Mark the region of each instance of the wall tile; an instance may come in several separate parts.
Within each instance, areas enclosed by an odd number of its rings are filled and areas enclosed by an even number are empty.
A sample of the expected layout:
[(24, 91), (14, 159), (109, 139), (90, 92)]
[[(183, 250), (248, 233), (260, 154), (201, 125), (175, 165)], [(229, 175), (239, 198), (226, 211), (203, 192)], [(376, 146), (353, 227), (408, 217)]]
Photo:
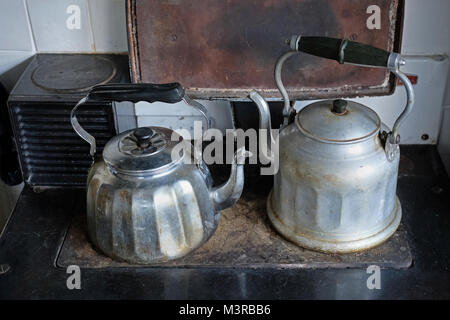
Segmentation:
[(19, 51), (0, 51), (0, 81), (8, 91), (11, 91), (17, 81), (28, 64), (30, 59), (34, 53), (30, 51), (31, 52)]
[(23, 0), (0, 0), (0, 50), (33, 51), (32, 39), (30, 33), (26, 9)]
[(450, 52), (450, 24), (448, 16), (450, 12), (450, 1), (446, 0), (406, 0), (405, 5), (404, 24), (402, 42), (402, 48), (401, 52), (404, 54), (442, 54)]
[[(184, 128), (189, 129), (193, 129), (193, 121), (199, 120), (203, 120), (203, 118), (199, 111), (196, 110), (184, 102), (180, 102), (169, 105), (165, 103), (159, 102), (150, 103), (142, 101), (135, 104), (135, 110), (139, 126), (145, 126), (156, 125), (165, 126), (174, 129)], [(229, 128), (233, 128), (233, 124), (230, 101), (220, 101), (198, 100), (209, 111), (212, 122), (212, 126), (224, 132)]]
[(88, 5), (87, 0), (27, 0), (28, 7), (31, 24), (38, 52), (66, 52), (70, 51), (77, 52), (90, 52), (94, 51), (94, 46), (91, 33), (90, 22), (88, 16)]
[(96, 52), (127, 52), (128, 50), (127, 42), (126, 19), (125, 0), (89, 0), (90, 18), (95, 46)]

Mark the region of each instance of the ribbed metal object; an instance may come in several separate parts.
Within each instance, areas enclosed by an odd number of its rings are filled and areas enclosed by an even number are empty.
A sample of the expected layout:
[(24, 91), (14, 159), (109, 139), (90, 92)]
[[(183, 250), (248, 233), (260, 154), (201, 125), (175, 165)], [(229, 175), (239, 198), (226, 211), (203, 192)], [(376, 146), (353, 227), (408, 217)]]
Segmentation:
[[(388, 52), (364, 44), (341, 39), (295, 35), (291, 37), (290, 50), (280, 56), (275, 66), (275, 81), (284, 101), (283, 115), (285, 120), (279, 136), (279, 170), (274, 177), (274, 187), (267, 201), (268, 217), (276, 229), (284, 236), (302, 247), (325, 252), (344, 253), (359, 251), (373, 247), (388, 239), (396, 231), (401, 219), (401, 206), (396, 194), (398, 170), (400, 155), (398, 128), (411, 111), (415, 99), (411, 82), (399, 69), (405, 62), (398, 53)], [(391, 131), (382, 123), (379, 117), (371, 108), (355, 102), (341, 99), (319, 101), (306, 106), (293, 117), (294, 109), (281, 78), (283, 62), (300, 51), (345, 63), (351, 63), (371, 67), (385, 67), (399, 78), (406, 88), (407, 98), (406, 106), (395, 122)], [(254, 89), (249, 96), (258, 106), (261, 128), (268, 129), (271, 125), (267, 102)]]
[(203, 244), (213, 233), (218, 225), (220, 214), (215, 208), (209, 194), (212, 180), (208, 171), (200, 172), (196, 165), (177, 165), (171, 169), (140, 179), (134, 176), (115, 174), (101, 161), (93, 166), (88, 182), (87, 199), (88, 229), (90, 237), (94, 244), (109, 256), (115, 259), (135, 263), (151, 263), (171, 260), (185, 255)]
[[(237, 153), (234, 159), (228, 181), (221, 186), (213, 187), (210, 173), (204, 162), (195, 162), (192, 155), (180, 147), (184, 142), (181, 136), (166, 128), (158, 127), (143, 127), (126, 131), (112, 138), (106, 145), (101, 156), (92, 164), (87, 181), (87, 213), (88, 231), (93, 244), (107, 255), (115, 259), (132, 263), (143, 264), (172, 260), (184, 256), (197, 248), (210, 238), (217, 227), (221, 210), (234, 204), (239, 198), (242, 192), (244, 180), (243, 173), (243, 154)], [(78, 123), (73, 113), (72, 123), (78, 132), (84, 134), (76, 125)]]
[[(70, 123), (70, 112), (73, 107), (71, 103), (41, 102), (14, 102), (9, 105), (23, 176), (25, 183), (31, 186), (44, 186), (85, 185), (88, 171), (91, 163), (91, 158), (89, 154), (89, 146), (75, 134)], [(98, 141), (99, 150), (102, 150), (107, 141), (115, 134), (113, 112), (110, 104), (87, 105), (79, 110), (80, 122), (91, 131)]]

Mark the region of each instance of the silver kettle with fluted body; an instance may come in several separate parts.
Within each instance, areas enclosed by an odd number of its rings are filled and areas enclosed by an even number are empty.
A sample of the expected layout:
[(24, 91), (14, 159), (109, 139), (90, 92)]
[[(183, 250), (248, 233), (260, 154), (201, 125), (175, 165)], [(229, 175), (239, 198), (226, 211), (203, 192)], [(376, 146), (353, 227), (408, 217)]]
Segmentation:
[(243, 157), (238, 151), (235, 156), (228, 181), (221, 186), (213, 187), (210, 172), (204, 162), (179, 147), (183, 142), (183, 138), (170, 129), (161, 127), (143, 127), (126, 131), (110, 139), (103, 149), (102, 156), (96, 155), (96, 139), (81, 127), (76, 117), (76, 109), (82, 104), (97, 101), (139, 101), (175, 103), (183, 100), (203, 114), (209, 126), (210, 121), (207, 110), (200, 104), (185, 97), (183, 88), (177, 83), (159, 85), (149, 84), (109, 84), (94, 87), (73, 109), (71, 115), (71, 123), (78, 135), (90, 144), (90, 153), (95, 160), (90, 168), (87, 181), (87, 213), (88, 233), (93, 244), (108, 256), (131, 263), (144, 264), (166, 261), (182, 257), (199, 247), (214, 233), (218, 224), (221, 210), (234, 204), (239, 198), (242, 192), (244, 180), (243, 173)]
[[(335, 253), (355, 252), (373, 247), (388, 239), (396, 231), (401, 219), (401, 205), (396, 194), (397, 178), (400, 155), (398, 130), (413, 106), (414, 96), (411, 83), (399, 69), (405, 62), (400, 55), (355, 42), (332, 38), (293, 36), (290, 42), (291, 49), (279, 58), (275, 67), (275, 81), (284, 101), (283, 113), (285, 120), (278, 137), (279, 149), (279, 169), (274, 178), (274, 186), (267, 200), (267, 212), (270, 221), (281, 234), (300, 246), (319, 251)], [(407, 92), (407, 105), (390, 131), (371, 108), (356, 102), (340, 99), (319, 101), (308, 105), (292, 117), (295, 113), (281, 79), (282, 66), (287, 59), (300, 51), (344, 63), (387, 68), (402, 80)], [(270, 116), (266, 102), (258, 92), (252, 91), (249, 97), (257, 104), (260, 115), (260, 126), (265, 129), (270, 128)]]

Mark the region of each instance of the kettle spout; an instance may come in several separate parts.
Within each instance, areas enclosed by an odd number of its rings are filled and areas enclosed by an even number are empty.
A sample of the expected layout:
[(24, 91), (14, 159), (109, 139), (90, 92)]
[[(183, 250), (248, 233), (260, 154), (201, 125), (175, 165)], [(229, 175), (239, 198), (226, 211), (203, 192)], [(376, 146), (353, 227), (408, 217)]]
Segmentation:
[(241, 196), (244, 184), (244, 170), (243, 166), (247, 152), (242, 148), (235, 153), (232, 164), (231, 168), (231, 172), (229, 177), (227, 181), (222, 185), (212, 189), (211, 194), (214, 205), (216, 210), (219, 211), (229, 207), (236, 203)]
[(249, 95), (250, 99), (257, 105), (259, 116), (259, 129), (263, 129), (267, 131), (267, 136), (264, 144), (261, 140), (259, 144), (262, 152), (260, 154), (264, 159), (266, 163), (271, 162), (272, 160), (272, 150), (271, 146), (274, 146), (276, 142), (271, 130), (271, 119), (270, 110), (268, 104), (265, 100), (256, 90), (252, 90)]

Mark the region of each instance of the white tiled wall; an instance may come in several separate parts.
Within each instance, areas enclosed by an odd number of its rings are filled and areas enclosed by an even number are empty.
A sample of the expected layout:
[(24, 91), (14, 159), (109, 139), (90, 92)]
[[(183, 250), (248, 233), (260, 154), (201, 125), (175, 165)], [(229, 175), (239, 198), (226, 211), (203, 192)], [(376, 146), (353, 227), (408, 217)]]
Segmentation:
[(28, 11), (35, 41), (37, 51), (42, 52), (65, 52), (70, 51), (89, 52), (95, 50), (88, 12), (88, 4), (87, 0), (27, 0)]
[(122, 53), (128, 51), (127, 44), (125, 10), (125, 0), (0, 0), (0, 80), (8, 90), (11, 90), (15, 82), (20, 75), (30, 57), (37, 52), (65, 52), (108, 53)]
[(96, 52), (127, 52), (128, 50), (127, 44), (126, 21), (125, 4), (123, 0), (89, 0), (89, 12), (94, 44)]
[[(446, 0), (406, 0), (405, 5), (404, 30), (402, 44), (402, 53), (406, 54), (415, 55), (443, 54), (449, 56), (450, 54), (450, 19), (448, 18), (450, 11), (450, 1)], [(443, 97), (435, 97), (431, 91), (425, 98), (428, 101), (435, 101), (440, 98), (441, 104), (441, 108), (427, 114), (422, 114), (424, 121), (431, 117), (439, 116), (441, 121), (441, 125), (437, 127), (433, 126), (433, 130), (441, 129), (438, 138), (438, 149), (440, 153), (449, 174), (450, 174), (450, 105), (450, 71), (447, 71), (446, 78), (442, 79), (440, 86), (445, 86)], [(430, 72), (425, 70), (424, 73), (429, 75)], [(427, 106), (420, 106), (424, 108)], [(439, 115), (435, 114), (439, 112)]]
[(28, 15), (25, 2), (21, 0), (0, 0), (0, 42), (1, 50), (22, 51), (33, 51), (33, 43), (28, 20)]

